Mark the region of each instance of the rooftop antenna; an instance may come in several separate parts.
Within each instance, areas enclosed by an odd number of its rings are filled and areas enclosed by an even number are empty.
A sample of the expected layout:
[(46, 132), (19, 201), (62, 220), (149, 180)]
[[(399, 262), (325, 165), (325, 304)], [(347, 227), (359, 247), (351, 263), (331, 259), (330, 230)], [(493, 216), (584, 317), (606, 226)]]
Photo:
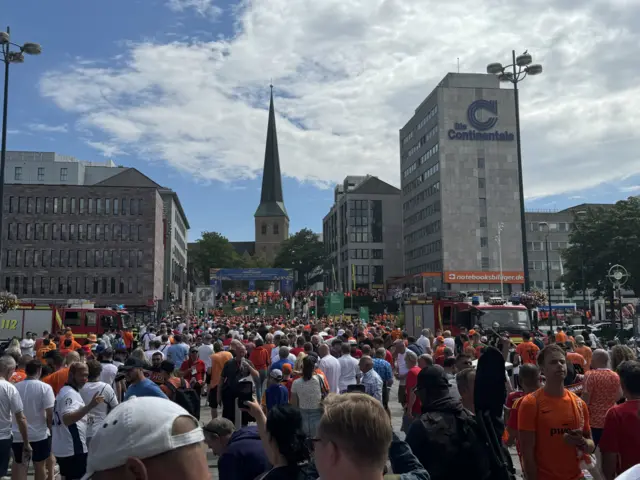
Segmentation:
[(457, 58), (457, 70), (459, 74), (460, 72), (460, 60), (458, 56)]

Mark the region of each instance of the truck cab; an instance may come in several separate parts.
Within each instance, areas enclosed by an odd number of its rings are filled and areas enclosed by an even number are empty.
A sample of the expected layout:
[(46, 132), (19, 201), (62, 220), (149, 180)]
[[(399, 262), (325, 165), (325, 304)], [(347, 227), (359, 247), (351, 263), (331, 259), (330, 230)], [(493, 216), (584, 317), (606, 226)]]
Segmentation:
[(90, 334), (102, 334), (112, 329), (119, 330), (131, 326), (130, 321), (130, 316), (124, 311), (119, 311), (106, 308), (93, 308), (89, 309), (83, 308), (59, 308), (58, 313), (65, 328), (68, 327), (73, 331), (75, 337), (81, 340), (85, 338)]

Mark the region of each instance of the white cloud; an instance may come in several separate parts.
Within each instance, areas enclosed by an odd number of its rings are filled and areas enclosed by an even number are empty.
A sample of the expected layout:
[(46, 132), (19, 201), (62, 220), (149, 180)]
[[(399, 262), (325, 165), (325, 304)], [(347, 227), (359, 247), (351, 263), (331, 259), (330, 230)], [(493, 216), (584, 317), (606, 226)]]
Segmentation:
[(619, 191), (626, 193), (631, 193), (640, 191), (640, 185), (634, 185), (630, 186), (620, 187)]
[[(627, 52), (635, 50), (640, 39), (640, 8), (637, 3), (619, 0), (614, 15), (603, 0), (579, 2), (540, 0), (504, 2), (497, 0), (298, 0), (244, 0), (236, 10), (236, 36), (215, 41), (126, 44), (128, 55), (109, 69), (77, 64), (59, 71), (50, 71), (41, 81), (41, 92), (65, 111), (75, 113), (84, 128), (94, 130), (107, 144), (155, 161), (161, 159), (174, 168), (201, 178), (228, 181), (255, 177), (262, 169), (270, 77), (276, 86), (280, 154), (284, 175), (324, 186), (345, 176), (370, 173), (398, 185), (399, 179), (398, 129), (411, 117), (413, 111), (446, 73), (456, 70), (456, 58), (460, 57), (461, 71), (482, 72), (488, 62), (510, 59), (510, 48), (527, 49), (545, 67), (544, 75), (526, 80), (520, 88), (526, 194), (530, 198), (587, 190), (598, 184), (640, 172), (640, 86), (636, 82), (638, 66), (628, 60)], [(173, 0), (173, 9), (205, 8), (212, 3)]]
[(28, 125), (29, 129), (36, 132), (59, 133), (68, 133), (68, 127), (66, 124), (60, 125), (50, 125), (39, 123), (32, 123)]
[(181, 12), (191, 9), (195, 10), (200, 15), (204, 17), (216, 18), (222, 11), (222, 9), (213, 4), (213, 0), (168, 0), (167, 5), (172, 11)]
[(113, 144), (109, 143), (102, 142), (96, 141), (86, 141), (86, 144), (97, 150), (101, 152), (103, 156), (108, 157), (112, 157), (116, 155), (126, 155), (126, 152), (122, 150), (117, 146)]

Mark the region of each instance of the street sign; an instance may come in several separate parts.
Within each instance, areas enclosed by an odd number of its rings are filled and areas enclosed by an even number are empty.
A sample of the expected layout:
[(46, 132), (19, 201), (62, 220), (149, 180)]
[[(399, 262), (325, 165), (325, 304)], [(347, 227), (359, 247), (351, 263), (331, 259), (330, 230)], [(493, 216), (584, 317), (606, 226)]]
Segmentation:
[(342, 315), (344, 312), (344, 294), (339, 292), (333, 292), (328, 295), (325, 302), (326, 314), (329, 315)]
[(363, 323), (368, 323), (369, 321), (369, 307), (367, 306), (361, 306), (359, 310), (359, 318), (365, 322)]

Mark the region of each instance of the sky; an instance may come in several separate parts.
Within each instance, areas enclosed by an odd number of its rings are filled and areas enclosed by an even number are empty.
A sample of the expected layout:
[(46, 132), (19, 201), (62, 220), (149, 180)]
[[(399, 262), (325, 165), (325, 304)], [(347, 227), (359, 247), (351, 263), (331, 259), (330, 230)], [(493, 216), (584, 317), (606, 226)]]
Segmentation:
[(67, 0), (25, 0), (4, 3), (2, 12), (15, 43), (39, 42), (44, 53), (11, 68), (8, 149), (52, 151), (90, 161), (112, 159), (116, 164), (134, 167), (178, 193), (190, 224), (190, 240), (196, 240), (202, 231), (218, 231), (235, 241), (254, 239), (253, 214), (258, 205), (266, 134), (269, 84), (274, 84), (284, 196), (293, 232), (306, 227), (318, 232), (333, 201), (333, 187), (348, 175), (371, 174), (399, 187), (398, 131), (448, 71), (475, 72), (483, 72), (489, 62), (508, 63), (512, 50), (527, 51), (544, 67), (544, 74), (526, 79), (520, 86), (522, 138), (526, 203), (529, 209), (559, 209), (583, 202), (609, 203), (640, 193), (640, 87), (637, 62), (632, 60), (640, 45), (640, 3), (636, 0), (448, 0), (240, 0), (112, 0), (106, 2)]

